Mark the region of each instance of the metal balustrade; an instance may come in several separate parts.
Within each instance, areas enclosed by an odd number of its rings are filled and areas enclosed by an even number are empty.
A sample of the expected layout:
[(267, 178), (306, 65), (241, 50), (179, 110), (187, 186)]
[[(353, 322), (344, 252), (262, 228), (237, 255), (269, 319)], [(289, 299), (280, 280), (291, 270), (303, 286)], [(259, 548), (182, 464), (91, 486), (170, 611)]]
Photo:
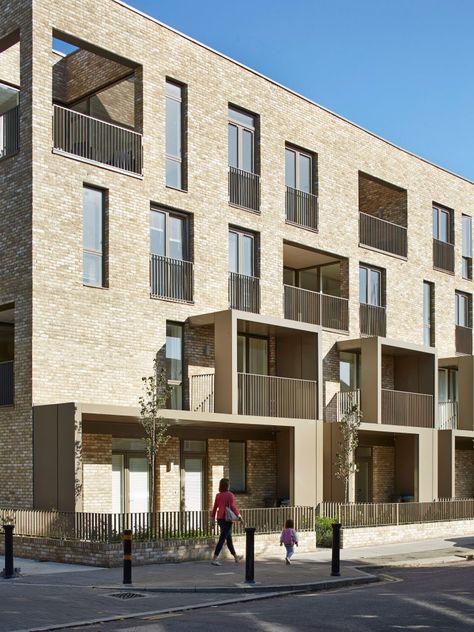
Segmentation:
[(348, 331), (348, 299), (316, 292), (288, 285), (284, 285), (284, 308), (285, 318), (322, 326), (326, 328)]
[(317, 419), (317, 381), (262, 375), (243, 373), (238, 373), (238, 414), (247, 415), (308, 419)]
[(192, 375), (189, 379), (189, 410), (196, 412), (214, 412), (214, 391), (215, 373), (204, 374)]
[(19, 106), (16, 106), (0, 115), (0, 159), (15, 154), (19, 149)]
[(455, 332), (455, 342), (456, 352), (465, 354), (470, 355), (472, 354), (472, 328), (456, 325)]
[(433, 428), (434, 423), (433, 396), (429, 394), (415, 393), (385, 389), (382, 389), (382, 423), (406, 426)]
[(150, 292), (152, 297), (163, 298), (180, 302), (192, 302), (193, 298), (193, 265), (191, 262), (171, 258), (159, 255), (150, 255)]
[(236, 309), (249, 312), (259, 313), (260, 307), (260, 289), (259, 278), (241, 274), (230, 272), (228, 283), (229, 305), (231, 309)]
[(406, 258), (407, 256), (407, 228), (389, 221), (364, 213), (360, 212), (359, 217), (359, 244)]
[(0, 362), (0, 406), (4, 406), (13, 405), (14, 401), (14, 361), (6, 361), (4, 362)]
[(318, 230), (318, 200), (317, 196), (288, 186), (286, 188), (286, 222), (314, 230)]
[(454, 244), (449, 243), (433, 239), (433, 267), (447, 272), (454, 273)]
[(88, 161), (104, 164), (119, 170), (142, 175), (142, 135), (136, 132), (54, 104), (53, 127), (53, 144), (54, 150), (78, 157)]
[(438, 402), (438, 423), (437, 427), (441, 430), (452, 430), (457, 429), (458, 419), (458, 402), (454, 401), (447, 401), (443, 402)]
[(260, 188), (259, 177), (257, 174), (249, 172), (233, 167), (229, 167), (229, 200), (231, 204), (248, 209), (259, 212), (260, 204)]
[(369, 336), (386, 336), (386, 312), (385, 307), (378, 306), (361, 303), (360, 306), (360, 333)]

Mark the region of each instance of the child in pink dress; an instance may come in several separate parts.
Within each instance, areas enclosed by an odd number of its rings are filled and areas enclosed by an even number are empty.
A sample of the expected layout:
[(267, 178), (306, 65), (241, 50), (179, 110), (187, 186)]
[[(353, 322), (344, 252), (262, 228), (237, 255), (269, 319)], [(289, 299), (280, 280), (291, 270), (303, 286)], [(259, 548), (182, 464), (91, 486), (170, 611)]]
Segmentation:
[(292, 519), (288, 519), (285, 524), (285, 528), (282, 530), (280, 538), (280, 546), (284, 545), (286, 549), (286, 555), (285, 559), (287, 565), (291, 564), (290, 560), (294, 552), (294, 546), (298, 546), (298, 535), (294, 528), (294, 523)]

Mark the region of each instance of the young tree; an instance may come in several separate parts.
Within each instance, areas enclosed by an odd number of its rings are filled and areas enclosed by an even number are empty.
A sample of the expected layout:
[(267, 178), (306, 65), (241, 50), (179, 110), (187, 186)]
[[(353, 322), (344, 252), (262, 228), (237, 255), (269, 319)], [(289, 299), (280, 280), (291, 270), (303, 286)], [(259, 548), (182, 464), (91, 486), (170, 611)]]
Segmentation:
[(160, 409), (165, 408), (170, 394), (170, 388), (167, 381), (166, 371), (159, 367), (157, 358), (155, 357), (153, 365), (153, 375), (142, 378), (144, 394), (139, 398), (140, 414), (140, 422), (145, 432), (146, 453), (151, 472), (150, 481), (150, 511), (155, 513), (155, 471), (157, 454), (160, 447), (165, 445), (169, 439), (169, 426), (165, 423), (163, 418), (159, 413)]
[(341, 439), (339, 443), (339, 451), (336, 455), (335, 468), (335, 477), (344, 481), (344, 498), (346, 503), (349, 502), (349, 486), (350, 476), (357, 471), (357, 465), (355, 461), (355, 451), (358, 445), (358, 431), (361, 421), (362, 414), (357, 403), (352, 403), (349, 410), (342, 417), (338, 422), (339, 429), (341, 434)]

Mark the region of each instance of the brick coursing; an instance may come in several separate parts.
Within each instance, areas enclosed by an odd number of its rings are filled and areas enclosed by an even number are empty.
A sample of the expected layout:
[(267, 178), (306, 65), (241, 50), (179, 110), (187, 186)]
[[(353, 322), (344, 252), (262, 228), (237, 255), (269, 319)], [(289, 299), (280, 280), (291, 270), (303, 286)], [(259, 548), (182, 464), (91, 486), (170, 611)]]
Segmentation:
[(390, 502), (394, 493), (395, 481), (395, 448), (390, 446), (372, 446), (372, 502), (377, 503)]
[(455, 497), (460, 498), (474, 498), (474, 449), (455, 449)]
[(112, 512), (112, 435), (87, 434), (83, 434), (82, 439), (83, 486), (83, 511), (88, 512)]

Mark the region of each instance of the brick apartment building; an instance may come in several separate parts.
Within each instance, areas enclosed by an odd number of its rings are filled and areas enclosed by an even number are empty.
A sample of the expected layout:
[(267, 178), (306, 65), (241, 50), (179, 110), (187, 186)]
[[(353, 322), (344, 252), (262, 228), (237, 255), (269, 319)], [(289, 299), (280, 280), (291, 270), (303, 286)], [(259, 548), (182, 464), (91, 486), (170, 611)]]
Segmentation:
[[(419, 500), (474, 496), (474, 366), (472, 350), (472, 245), (473, 183), (399, 148), (230, 59), (115, 0), (0, 0), (0, 505), (92, 511), (146, 511), (150, 480), (137, 409), (142, 377), (150, 374), (156, 354), (165, 367), (172, 390), (170, 408), (164, 411), (172, 436), (160, 453), (155, 475), (158, 509), (207, 509), (222, 475), (229, 475), (241, 507), (260, 507), (287, 499), (295, 505), (342, 499), (342, 486), (334, 477), (338, 418), (357, 400), (363, 415), (357, 459), (360, 467), (350, 490), (353, 500), (380, 502), (407, 496)], [(68, 55), (56, 52), (56, 39), (72, 46)]]

